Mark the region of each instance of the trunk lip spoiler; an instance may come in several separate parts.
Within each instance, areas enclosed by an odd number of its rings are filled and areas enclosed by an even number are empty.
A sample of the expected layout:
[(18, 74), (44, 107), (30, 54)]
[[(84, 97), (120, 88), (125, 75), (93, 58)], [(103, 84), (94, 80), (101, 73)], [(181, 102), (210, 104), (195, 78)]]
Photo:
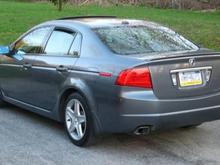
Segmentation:
[(132, 66), (131, 68), (140, 67), (145, 65), (150, 66), (155, 64), (155, 63), (168, 61), (181, 59), (181, 60), (193, 58), (203, 58), (216, 57), (220, 57), (220, 52), (203, 52), (205, 53), (201, 53), (185, 54), (172, 56), (162, 57), (158, 57), (157, 59), (157, 57), (150, 59), (143, 60), (143, 61), (138, 64)]
[(181, 55), (177, 54), (179, 55), (174, 55), (163, 57), (158, 57), (157, 59), (157, 57), (147, 60), (148, 61), (152, 61), (161, 60), (166, 59), (164, 60), (168, 59), (167, 60), (171, 59), (182, 58), (199, 57), (208, 56), (208, 57), (213, 56), (220, 56), (220, 52), (207, 52), (205, 53), (198, 53), (184, 54)]

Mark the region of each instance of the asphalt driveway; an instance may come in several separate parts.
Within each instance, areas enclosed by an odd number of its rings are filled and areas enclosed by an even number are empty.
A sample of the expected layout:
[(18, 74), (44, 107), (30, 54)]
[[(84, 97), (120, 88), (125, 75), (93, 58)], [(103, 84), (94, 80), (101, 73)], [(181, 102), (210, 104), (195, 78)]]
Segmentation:
[(67, 165), (90, 164), (95, 165), (116, 164), (137, 165), (135, 164), (148, 165), (186, 165), (220, 165), (220, 121), (205, 124), (195, 129), (179, 129), (167, 132), (158, 133), (145, 137), (140, 137), (125, 135), (116, 135), (103, 138), (99, 140), (97, 144), (88, 148), (80, 148), (73, 145), (71, 143), (68, 139), (63, 129), (63, 125), (53, 121), (23, 110), (19, 108), (10, 105), (0, 108), (0, 165)]

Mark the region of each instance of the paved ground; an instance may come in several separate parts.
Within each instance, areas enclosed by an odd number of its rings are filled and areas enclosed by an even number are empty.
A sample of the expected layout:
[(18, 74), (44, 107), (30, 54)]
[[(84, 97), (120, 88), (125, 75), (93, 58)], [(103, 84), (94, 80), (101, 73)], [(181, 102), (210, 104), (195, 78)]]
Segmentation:
[(94, 146), (87, 148), (79, 148), (71, 144), (66, 135), (61, 124), (12, 106), (7, 106), (0, 109), (0, 164), (3, 165), (54, 165), (67, 165), (90, 164), (95, 165), (116, 164), (137, 165), (135, 164), (148, 165), (186, 165), (220, 165), (220, 121), (205, 124), (195, 129), (186, 130), (182, 129), (161, 133), (159, 133), (145, 137), (137, 137), (126, 135), (118, 135), (107, 137), (101, 140)]

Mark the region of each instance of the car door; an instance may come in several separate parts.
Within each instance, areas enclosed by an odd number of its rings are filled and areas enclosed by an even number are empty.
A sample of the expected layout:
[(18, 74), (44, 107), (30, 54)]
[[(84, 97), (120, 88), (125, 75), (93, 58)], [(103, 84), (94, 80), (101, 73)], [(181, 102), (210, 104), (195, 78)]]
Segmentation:
[(80, 53), (81, 44), (82, 38), (81, 34), (69, 29), (58, 27), (56, 27), (53, 31), (48, 41), (43, 54), (37, 56), (36, 61), (36, 67), (33, 68), (34, 81), (32, 84), (32, 91), (33, 89), (32, 97), (36, 98), (32, 104), (36, 106), (50, 111), (53, 109), (57, 102), (59, 95), (61, 89), (63, 84), (70, 73), (70, 69), (74, 69), (74, 65)]
[(0, 80), (1, 88), (3, 92), (6, 97), (18, 101), (30, 104), (34, 98), (33, 97), (32, 93), (33, 93), (32, 83), (33, 79), (33, 71), (32, 69), (35, 64), (35, 61), (36, 55), (40, 53), (43, 49), (46, 42), (46, 37), (47, 39), (52, 30), (52, 27), (44, 27), (42, 28), (38, 28), (29, 32), (29, 33), (18, 39), (18, 41), (13, 44), (15, 49), (18, 50), (22, 51), (25, 53), (22, 60), (20, 61), (16, 61), (18, 60), (5, 56), (1, 56), (0, 59)]

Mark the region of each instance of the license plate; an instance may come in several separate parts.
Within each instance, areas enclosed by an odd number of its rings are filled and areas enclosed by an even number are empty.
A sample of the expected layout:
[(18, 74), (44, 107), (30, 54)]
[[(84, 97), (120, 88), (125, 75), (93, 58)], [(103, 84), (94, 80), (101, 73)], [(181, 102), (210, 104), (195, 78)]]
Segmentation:
[(202, 85), (203, 83), (201, 71), (192, 71), (188, 72), (179, 72), (179, 78), (180, 86), (183, 87), (194, 86), (198, 85)]

